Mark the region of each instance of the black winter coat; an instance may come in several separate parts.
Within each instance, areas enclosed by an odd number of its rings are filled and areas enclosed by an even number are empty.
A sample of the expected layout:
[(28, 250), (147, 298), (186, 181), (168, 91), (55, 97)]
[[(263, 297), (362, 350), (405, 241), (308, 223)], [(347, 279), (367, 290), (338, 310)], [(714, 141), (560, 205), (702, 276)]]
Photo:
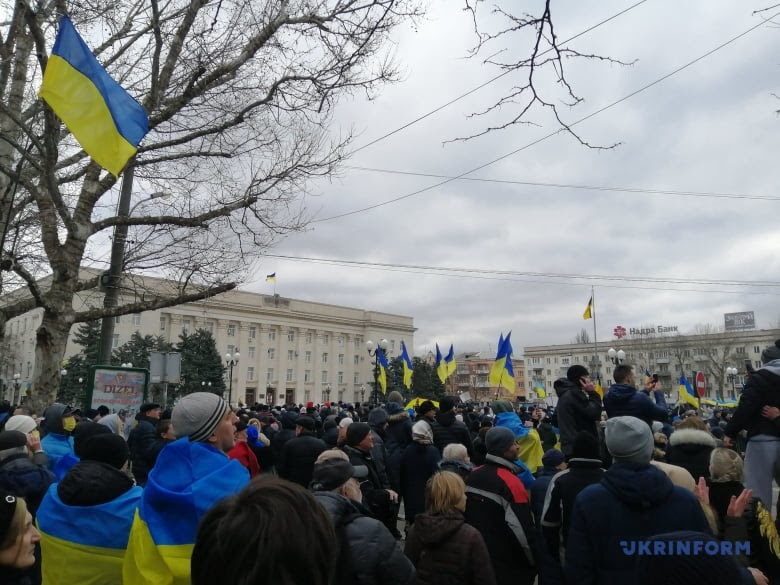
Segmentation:
[(466, 523), (462, 513), (456, 511), (449, 514), (420, 513), (406, 540), (404, 552), (413, 562), (417, 570), (416, 585), (495, 585), (496, 581), (489, 554), (483, 538), (477, 529)]
[(558, 390), (559, 396), (556, 411), (562, 451), (567, 457), (571, 457), (574, 439), (579, 431), (586, 431), (598, 439), (597, 421), (601, 420), (602, 400), (596, 392), (583, 392), (579, 386), (571, 382), (567, 381), (559, 386)]
[(350, 462), (353, 466), (365, 466), (369, 472), (368, 477), (362, 480), (360, 484), (364, 504), (374, 517), (384, 522), (388, 522), (395, 514), (395, 508), (387, 491), (389, 485), (383, 483), (381, 477), (377, 471), (370, 453), (345, 445), (342, 450), (348, 455)]
[(765, 406), (780, 407), (780, 360), (773, 360), (748, 377), (738, 405), (725, 430), (725, 435), (735, 439), (741, 430), (746, 429), (748, 439), (760, 434), (780, 437), (780, 425), (762, 416), (761, 409)]
[(5, 459), (0, 465), (0, 486), (9, 492), (25, 499), (29, 511), (34, 516), (50, 484), (56, 481), (55, 475), (44, 466), (40, 466), (33, 463), (26, 454), (18, 454)]
[(530, 489), (531, 505), (536, 530), (535, 553), (539, 575), (539, 585), (559, 585), (563, 583), (563, 575), (558, 556), (550, 553), (547, 549), (542, 531), (542, 518), (546, 495), (552, 479), (561, 471), (555, 467), (543, 467), (535, 476), (535, 480)]
[(28, 569), (17, 569), (0, 565), (0, 582), (4, 585), (32, 585), (33, 581), (30, 575), (35, 569), (35, 566)]
[[(410, 585), (414, 583), (415, 573), (414, 567), (401, 551), (395, 539), (381, 522), (366, 515), (359, 515), (344, 525), (344, 533), (351, 552), (352, 569), (356, 577), (355, 582), (359, 585)], [(335, 526), (339, 526), (344, 518), (365, 511), (360, 505), (338, 494), (331, 492), (315, 492), (315, 497), (330, 515)]]
[(473, 454), (473, 449), (470, 432), (464, 423), (456, 419), (455, 412), (451, 410), (444, 413), (439, 412), (436, 416), (436, 424), (432, 425), (434, 444), (441, 454), (447, 445), (457, 443), (463, 444), (467, 449), (470, 458)]
[(403, 451), (412, 441), (411, 429), (413, 425), (409, 413), (400, 406), (393, 403), (388, 403), (387, 408), (389, 415), (387, 429), (385, 433), (384, 444), (387, 454), (386, 463), (386, 473), (392, 489), (400, 492), (400, 462)]
[(671, 434), (667, 448), (665, 462), (685, 468), (698, 483), (699, 477), (710, 478), (709, 464), (711, 452), (718, 445), (715, 439), (709, 432), (696, 429), (678, 429)]
[(403, 498), (405, 517), (408, 522), (414, 522), (415, 516), (425, 510), (425, 486), (430, 477), (438, 470), (438, 466), (441, 456), (437, 448), (430, 444), (426, 445), (414, 442), (405, 449), (401, 457), (400, 478), (400, 494)]
[(302, 434), (286, 442), (276, 463), (276, 468), (279, 476), (307, 488), (311, 482), (315, 462), (319, 455), (328, 448), (326, 444), (311, 433), (303, 432)]
[(138, 423), (132, 430), (128, 438), (128, 444), (132, 465), (131, 469), (138, 485), (145, 485), (150, 471), (154, 464), (163, 444), (162, 438), (157, 435), (156, 428), (158, 421), (139, 413), (136, 417)]
[(94, 506), (110, 502), (134, 487), (134, 483), (128, 474), (108, 464), (84, 459), (72, 467), (57, 485), (57, 494), (65, 505), (72, 506)]

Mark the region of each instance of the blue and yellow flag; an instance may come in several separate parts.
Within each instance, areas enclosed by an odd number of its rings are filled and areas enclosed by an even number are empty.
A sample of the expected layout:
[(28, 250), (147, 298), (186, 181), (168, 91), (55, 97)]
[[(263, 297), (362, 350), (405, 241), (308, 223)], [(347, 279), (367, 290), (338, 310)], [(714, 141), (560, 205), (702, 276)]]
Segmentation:
[(139, 144), (148, 131), (148, 118), (145, 111), (102, 67), (78, 33), (67, 15), (60, 20), (58, 33), (43, 76), (43, 81), (39, 94), (66, 125), (88, 155), (101, 166), (117, 176), (136, 152)]
[(681, 375), (679, 382), (680, 382), (679, 389), (679, 400), (687, 403), (697, 408), (699, 407), (699, 403), (690, 384), (684, 375)]
[(190, 563), (199, 524), (206, 512), (221, 499), (238, 493), (249, 481), (249, 472), (238, 461), (229, 459), (224, 453), (205, 443), (192, 443), (185, 437), (167, 445), (161, 452), (150, 474), (133, 522), (123, 568), (123, 585), (190, 585)]
[(144, 489), (135, 486), (110, 502), (92, 506), (69, 506), (62, 502), (57, 491), (58, 484), (53, 484), (49, 488), (37, 512), (37, 525), (41, 533), (42, 569), (42, 585), (72, 584), (97, 585), (122, 582), (122, 568), (135, 511), (140, 501)]
[(538, 397), (543, 399), (546, 398), (546, 392), (543, 387), (540, 381), (536, 379), (536, 387), (535, 389)]
[(400, 357), (402, 361), (403, 371), (403, 383), (406, 388), (410, 389), (413, 371), (412, 362), (408, 354), (406, 346), (404, 342), (405, 341), (401, 341), (401, 353)]
[(444, 384), (447, 378), (446, 369), (446, 365), (443, 360), (442, 355), (437, 342), (436, 345), (436, 355), (435, 368), (440, 381)]
[(384, 395), (387, 391), (387, 373), (388, 363), (384, 352), (381, 347), (377, 347), (376, 351), (379, 374), (378, 377), (378, 381), (379, 385)]
[(597, 376), (596, 382), (594, 386), (594, 389), (597, 394), (603, 399), (604, 395), (604, 392), (603, 387), (601, 383), (600, 376)]
[(446, 369), (447, 377), (451, 376), (456, 370), (456, 361), (454, 355), (454, 348), (452, 343), (447, 355), (444, 359), (446, 365)]
[(593, 308), (593, 296), (591, 296), (591, 297), (586, 308), (586, 309), (583, 314), (583, 319), (587, 320), (592, 318)]
[(645, 378), (644, 379), (644, 384), (646, 385), (651, 381), (652, 377), (648, 369), (646, 369), (644, 373)]
[(515, 384), (513, 368), (511, 357), (513, 349), (511, 345), (511, 330), (505, 339), (501, 333), (495, 361), (491, 369), (489, 376), (489, 384), (493, 386), (505, 387), (511, 393), (515, 393)]
[(276, 273), (274, 272), (275, 273), (267, 274), (266, 279), (266, 281), (276, 281)]

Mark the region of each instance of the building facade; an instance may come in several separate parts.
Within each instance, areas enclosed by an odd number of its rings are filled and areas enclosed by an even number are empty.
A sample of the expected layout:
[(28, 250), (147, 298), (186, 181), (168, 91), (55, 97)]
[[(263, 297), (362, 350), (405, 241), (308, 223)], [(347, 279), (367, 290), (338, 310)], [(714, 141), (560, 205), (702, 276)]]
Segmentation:
[[(624, 364), (631, 365), (637, 375), (637, 383), (641, 384), (645, 370), (658, 376), (662, 387), (671, 399), (678, 399), (679, 378), (684, 374), (693, 385), (694, 372), (703, 372), (706, 380), (706, 397), (727, 399), (737, 394), (742, 385), (747, 361), (757, 370), (761, 365), (760, 353), (780, 337), (780, 329), (718, 332), (686, 335), (674, 334), (639, 334), (597, 343), (538, 346), (524, 347), (526, 389), (533, 396), (537, 380), (550, 397), (554, 396), (553, 381), (565, 375), (570, 365), (581, 364), (588, 368), (594, 381), (598, 372), (605, 390), (613, 383), (612, 375), (618, 359), (611, 360), (608, 353), (611, 348), (625, 353)], [(729, 368), (737, 368), (738, 375), (728, 375)]]
[[(112, 344), (115, 349), (128, 341), (133, 333), (160, 336), (172, 343), (178, 343), (180, 333), (204, 329), (211, 332), (221, 355), (240, 353), (239, 362), (232, 368), (232, 380), (225, 379), (226, 388), (232, 386), (232, 402), (273, 404), (333, 401), (355, 401), (370, 397), (373, 386), (373, 361), (366, 349), (366, 340), (388, 339), (388, 357), (395, 357), (400, 353), (401, 341), (413, 353), (415, 330), (412, 317), (241, 291), (230, 291), (208, 299), (164, 309), (126, 315), (116, 318)], [(7, 321), (5, 343), (11, 358), (1, 367), (6, 386), (13, 386), (15, 373), (22, 392), (28, 387), (34, 366), (35, 331), (41, 320), (41, 308)], [(103, 297), (92, 292), (78, 296), (73, 306), (98, 306)], [(78, 324), (72, 328), (65, 356), (77, 354), (81, 348), (72, 342)], [(155, 279), (145, 278), (145, 285), (155, 286)]]
[(484, 403), (496, 399), (509, 400), (526, 399), (524, 376), (524, 361), (520, 359), (512, 359), (515, 393), (510, 392), (504, 387), (491, 386), (489, 382), (489, 375), (492, 367), (495, 362), (495, 356), (488, 356), (478, 352), (456, 355), (456, 370), (445, 386), (448, 393), (462, 395), (466, 393), (475, 402)]

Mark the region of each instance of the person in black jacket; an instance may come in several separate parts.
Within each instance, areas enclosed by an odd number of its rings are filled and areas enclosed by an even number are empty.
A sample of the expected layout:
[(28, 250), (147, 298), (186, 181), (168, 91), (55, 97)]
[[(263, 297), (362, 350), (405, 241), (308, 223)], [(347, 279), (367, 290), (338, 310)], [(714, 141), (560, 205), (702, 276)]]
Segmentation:
[[(616, 383), (612, 385), (604, 398), (604, 407), (609, 418), (621, 416), (632, 416), (644, 421), (651, 427), (654, 420), (662, 422), (666, 421), (668, 417), (668, 410), (663, 391), (657, 388), (658, 383), (652, 379), (647, 382), (643, 391), (639, 391), (635, 386), (635, 378), (631, 365), (619, 365), (614, 369), (613, 376)], [(655, 403), (648, 394), (652, 391), (654, 395)]]
[[(46, 457), (41, 448), (39, 438), (33, 434), (26, 434), (20, 431), (2, 431), (0, 435), (0, 487), (20, 497), (24, 497), (29, 511), (34, 517), (39, 504), (51, 484), (56, 481), (54, 474), (46, 468)], [(30, 460), (29, 451), (34, 452), (34, 459)]]
[(24, 499), (13, 494), (0, 489), (0, 583), (7, 585), (31, 585), (36, 559), (35, 553), (36, 545), (40, 539), (40, 534), (34, 525), (32, 517), (27, 509)]
[(709, 431), (707, 423), (698, 417), (688, 417), (678, 425), (669, 438), (665, 459), (667, 463), (681, 467), (687, 470), (696, 481), (703, 476), (708, 481), (710, 477), (709, 465), (711, 453), (717, 445), (715, 438)]
[(767, 348), (760, 354), (764, 366), (748, 377), (737, 408), (725, 429), (724, 447), (732, 447), (740, 431), (746, 428), (748, 442), (746, 447), (744, 467), (745, 477), (745, 486), (753, 491), (755, 496), (771, 507), (772, 497), (772, 479), (780, 485), (780, 426), (770, 418), (761, 414), (764, 407), (780, 407), (780, 339), (774, 345)]
[(159, 404), (151, 403), (142, 404), (139, 412), (136, 416), (137, 425), (131, 431), (128, 440), (132, 465), (132, 471), (138, 485), (145, 486), (149, 472), (154, 465), (162, 440), (155, 431), (160, 418), (161, 409)]
[(567, 457), (571, 457), (574, 439), (578, 432), (585, 431), (598, 438), (597, 421), (601, 418), (602, 402), (591, 380), (588, 371), (584, 366), (577, 364), (568, 368), (566, 380), (557, 380), (555, 386), (559, 398), (556, 410), (558, 426), (560, 432), (561, 450)]
[(413, 427), (413, 443), (406, 448), (401, 456), (400, 479), (401, 490), (400, 494), (404, 502), (405, 518), (409, 526), (413, 524), (416, 514), (425, 512), (425, 491), (426, 485), (431, 476), (438, 470), (438, 464), (441, 459), (440, 453), (433, 445), (433, 432), (426, 421), (417, 421)]
[(461, 421), (457, 420), (455, 410), (454, 412), (455, 399), (446, 395), (440, 402), (439, 410), (435, 418), (437, 424), (431, 425), (433, 432), (433, 442), (440, 454), (447, 445), (455, 443), (463, 444), (467, 449), (469, 457), (473, 456), (473, 451), (471, 435), (465, 424)]
[[(387, 460), (386, 471), (392, 490), (400, 491), (400, 461), (403, 451), (412, 441), (412, 434), (411, 430), (413, 425), (409, 413), (404, 409), (402, 404), (390, 400), (386, 406), (388, 417), (388, 425), (384, 444), (387, 452)], [(390, 397), (397, 393), (391, 392)]]
[(315, 436), (315, 421), (307, 416), (299, 416), (296, 420), (296, 436), (285, 443), (276, 465), (279, 475), (283, 478), (308, 488), (311, 481), (313, 468), (318, 456), (327, 449), (326, 444)]

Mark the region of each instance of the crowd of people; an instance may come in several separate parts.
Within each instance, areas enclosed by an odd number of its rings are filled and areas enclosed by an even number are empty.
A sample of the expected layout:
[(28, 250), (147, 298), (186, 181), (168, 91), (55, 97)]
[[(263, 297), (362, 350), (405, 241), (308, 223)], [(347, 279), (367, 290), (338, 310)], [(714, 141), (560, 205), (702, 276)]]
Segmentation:
[(489, 404), (462, 404), (451, 396), (407, 410), (400, 392), (390, 392), (382, 405), (317, 404), (232, 408), (216, 393), (198, 392), (181, 397), (171, 409), (144, 403), (134, 421), (104, 408), (82, 411), (56, 403), (38, 417), (26, 407), (0, 406), (0, 583), (11, 585), (95, 584), (162, 585), (231, 583), (403, 585), (509, 585), (690, 583), (780, 585), (780, 538), (773, 514), (772, 484), (780, 480), (780, 341), (762, 353), (763, 367), (749, 376), (737, 408), (707, 411), (667, 405), (664, 393), (651, 377), (639, 389), (631, 366), (616, 366), (613, 386), (601, 397), (584, 366), (574, 364), (556, 384), (557, 406), (496, 400)]

